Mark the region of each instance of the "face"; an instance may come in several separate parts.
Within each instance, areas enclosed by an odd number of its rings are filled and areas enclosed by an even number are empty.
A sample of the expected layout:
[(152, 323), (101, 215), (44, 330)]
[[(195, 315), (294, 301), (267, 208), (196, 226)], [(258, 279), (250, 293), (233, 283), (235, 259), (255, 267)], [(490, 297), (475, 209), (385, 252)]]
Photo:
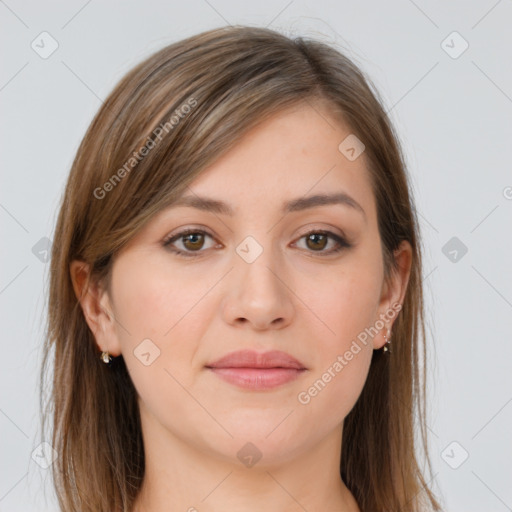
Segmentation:
[[(356, 403), (366, 380), (373, 350), (382, 346), (390, 321), (374, 336), (363, 335), (403, 296), (406, 279), (389, 286), (385, 282), (375, 204), (364, 154), (350, 162), (337, 147), (352, 131), (329, 117), (328, 111), (301, 105), (282, 112), (249, 133), (239, 144), (203, 172), (184, 194), (193, 199), (206, 198), (225, 203), (232, 213), (217, 208), (206, 210), (188, 205), (173, 206), (157, 214), (114, 259), (110, 292), (101, 294), (101, 304), (113, 315), (87, 319), (101, 348), (116, 356), (122, 353), (139, 397), (143, 425), (155, 434), (165, 432), (219, 458), (234, 460), (239, 449), (249, 440), (257, 447), (267, 462), (283, 460), (314, 445), (335, 431), (341, 432), (343, 420)], [(284, 351), (302, 363), (303, 371), (274, 370), (274, 379), (284, 374), (291, 379), (268, 387), (249, 388), (227, 380), (206, 366), (231, 352), (248, 349), (261, 353), (272, 350)], [(340, 202), (307, 202), (311, 196), (339, 194)], [(302, 200), (287, 210), (282, 208), (298, 199)], [(240, 380), (251, 377), (234, 370)]]

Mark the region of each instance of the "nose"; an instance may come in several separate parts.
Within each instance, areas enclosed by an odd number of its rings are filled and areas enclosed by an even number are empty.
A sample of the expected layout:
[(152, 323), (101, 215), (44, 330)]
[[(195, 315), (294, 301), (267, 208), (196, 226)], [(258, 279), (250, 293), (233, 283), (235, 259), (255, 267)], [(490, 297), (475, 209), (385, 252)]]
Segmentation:
[(223, 302), (223, 313), (225, 321), (231, 325), (238, 326), (246, 324), (255, 330), (281, 329), (289, 325), (292, 320), (294, 313), (292, 285), (289, 278), (280, 259), (269, 249), (264, 249), (260, 255), (252, 262), (248, 262), (237, 254), (233, 255), (234, 268), (228, 275), (225, 284), (226, 290)]

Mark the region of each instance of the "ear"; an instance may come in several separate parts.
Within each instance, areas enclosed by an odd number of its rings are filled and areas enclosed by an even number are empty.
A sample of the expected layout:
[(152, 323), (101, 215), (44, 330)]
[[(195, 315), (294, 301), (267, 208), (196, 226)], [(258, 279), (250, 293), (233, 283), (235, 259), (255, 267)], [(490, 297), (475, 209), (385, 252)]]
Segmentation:
[(118, 340), (114, 317), (109, 295), (102, 284), (90, 275), (90, 265), (82, 261), (75, 260), (70, 263), (70, 273), (76, 297), (80, 303), (85, 319), (95, 338), (98, 348), (102, 351), (107, 351), (115, 357), (121, 354), (120, 344)]
[(394, 250), (394, 257), (398, 265), (398, 269), (392, 273), (388, 280), (384, 281), (382, 289), (381, 298), (379, 306), (379, 317), (385, 324), (378, 336), (375, 336), (373, 343), (374, 349), (379, 349), (387, 342), (383, 334), (387, 335), (388, 329), (392, 331), (393, 324), (399, 312), (396, 307), (398, 303), (402, 307), (407, 288), (412, 266), (412, 247), (408, 241), (402, 241), (398, 249)]

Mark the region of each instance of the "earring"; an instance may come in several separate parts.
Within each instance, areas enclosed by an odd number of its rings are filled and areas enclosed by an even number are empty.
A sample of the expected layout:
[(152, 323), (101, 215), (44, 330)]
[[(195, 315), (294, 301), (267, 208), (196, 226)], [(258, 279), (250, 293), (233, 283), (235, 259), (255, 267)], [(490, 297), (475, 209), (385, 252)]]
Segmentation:
[(100, 357), (103, 362), (109, 365), (112, 361), (114, 359), (110, 355), (108, 351), (103, 351)]
[(387, 334), (388, 335), (384, 334), (384, 337), (386, 341), (386, 343), (383, 348), (383, 352), (387, 352), (391, 353), (391, 351), (389, 347), (388, 349), (388, 345), (390, 345), (391, 341), (389, 338), (389, 337), (391, 333), (389, 328), (388, 327)]

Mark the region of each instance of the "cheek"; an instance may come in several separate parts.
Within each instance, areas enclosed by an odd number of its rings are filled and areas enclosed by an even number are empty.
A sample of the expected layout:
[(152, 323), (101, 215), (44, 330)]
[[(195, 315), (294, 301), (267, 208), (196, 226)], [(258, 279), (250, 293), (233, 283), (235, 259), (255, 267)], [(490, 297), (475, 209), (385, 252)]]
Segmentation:
[(184, 278), (175, 272), (171, 276), (171, 269), (155, 259), (151, 261), (143, 261), (134, 255), (117, 261), (112, 274), (116, 322), (116, 332), (121, 346), (122, 354), (132, 381), (140, 399), (155, 417), (163, 417), (171, 411), (178, 411), (188, 403), (186, 391), (193, 383), (191, 365), (197, 346), (196, 340), (202, 339), (196, 330), (200, 329), (199, 316), (200, 308), (194, 306), (206, 292), (202, 286), (188, 284)]
[(332, 286), (330, 300), (326, 306), (326, 316), (331, 325), (335, 335), (331, 337), (339, 349), (348, 348), (350, 342), (375, 323), (377, 311), (378, 311), (380, 286), (377, 285), (378, 281), (367, 274), (363, 276), (356, 276), (352, 274)]
[(169, 292), (166, 282), (150, 269), (143, 266), (139, 267), (135, 271), (131, 271), (129, 264), (117, 266), (117, 274), (113, 275), (114, 288), (116, 292), (114, 299), (116, 317), (126, 328), (133, 339), (159, 337), (162, 333), (168, 312), (173, 306), (167, 302), (172, 296)]
[(161, 342), (173, 337), (174, 333), (180, 329), (181, 325), (189, 323), (196, 313), (195, 309), (201, 298), (213, 284), (206, 280), (190, 282), (190, 275), (186, 276), (183, 272), (179, 272), (161, 257), (145, 258), (141, 255), (135, 254), (118, 262), (113, 273), (113, 280), (115, 293), (114, 300), (116, 307), (116, 317), (125, 323), (132, 338), (153, 337)]
[(370, 259), (366, 260), (357, 255), (336, 271), (329, 269), (323, 273), (317, 273), (312, 277), (302, 281), (303, 285), (297, 286), (298, 294), (307, 308), (304, 314), (311, 318), (311, 326), (316, 325), (318, 342), (322, 347), (322, 354), (329, 354), (330, 357), (349, 348), (353, 340), (373, 326), (378, 317), (382, 277), (382, 270), (377, 260)]
[(338, 273), (334, 279), (332, 275), (323, 284), (324, 294), (317, 291), (323, 287), (310, 288), (309, 293), (303, 289), (305, 301), (321, 320), (315, 319), (314, 323), (319, 326), (315, 344), (318, 349), (315, 351), (314, 368), (297, 398), (300, 406), (305, 408), (305, 413), (314, 417), (322, 416), (326, 422), (323, 428), (329, 429), (343, 420), (355, 404), (365, 384), (373, 352), (372, 339), (369, 333), (376, 320), (380, 295), (381, 274), (378, 262), (363, 262), (359, 259), (360, 265), (353, 265)]
[(177, 272), (162, 258), (143, 259), (142, 255), (133, 254), (116, 262), (112, 275), (116, 321), (116, 329), (124, 359), (136, 386), (143, 395), (145, 388), (158, 389), (168, 389), (174, 382), (166, 370), (185, 386), (192, 383), (191, 367), (200, 341), (203, 337), (205, 326), (210, 320), (204, 309), (205, 299), (209, 289), (215, 284), (215, 280), (199, 279), (191, 283), (190, 274)]
[(315, 364), (297, 396), (297, 401), (304, 414), (310, 418), (322, 418), (321, 431), (326, 432), (340, 424), (353, 408), (361, 393), (367, 378), (373, 352), (373, 348), (370, 337), (363, 343), (361, 334), (372, 324), (376, 306), (376, 296), (373, 285), (365, 289), (358, 280), (357, 284), (349, 280), (341, 282), (347, 286), (332, 287), (331, 293), (336, 295), (337, 299), (330, 298), (322, 309), (323, 319), (330, 329), (324, 336), (316, 338)]

